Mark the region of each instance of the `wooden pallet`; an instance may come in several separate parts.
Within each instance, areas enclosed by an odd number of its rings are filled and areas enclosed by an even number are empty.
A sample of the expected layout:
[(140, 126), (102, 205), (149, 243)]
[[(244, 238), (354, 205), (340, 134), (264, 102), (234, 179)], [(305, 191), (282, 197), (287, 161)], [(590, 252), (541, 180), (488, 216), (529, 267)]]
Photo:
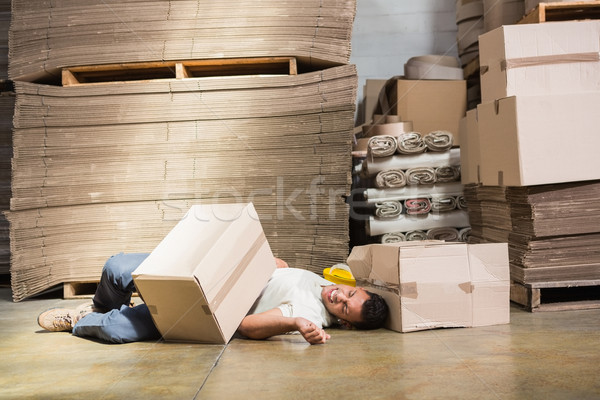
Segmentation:
[(573, 2), (556, 2), (540, 3), (534, 10), (529, 13), (518, 22), (522, 24), (572, 20), (600, 19), (600, 1), (587, 2), (575, 1)]
[(62, 85), (66, 86), (134, 81), (141, 81), (159, 79), (179, 79), (205, 77), (215, 77), (241, 75), (297, 75), (296, 57), (260, 57), (258, 58), (240, 58), (178, 61), (156, 62), (147, 62), (112, 64), (68, 67), (62, 69)]
[(69, 299), (92, 298), (95, 292), (98, 285), (98, 281), (86, 281), (84, 282), (67, 282), (63, 283), (63, 298)]
[[(98, 281), (82, 281), (80, 282), (67, 282), (63, 283), (63, 299), (91, 299), (94, 295), (99, 283)], [(135, 297), (139, 297), (139, 293), (134, 292), (132, 296)]]
[(510, 296), (512, 301), (531, 312), (594, 309), (600, 308), (600, 280), (585, 281), (551, 282), (525, 284), (517, 282), (512, 282)]

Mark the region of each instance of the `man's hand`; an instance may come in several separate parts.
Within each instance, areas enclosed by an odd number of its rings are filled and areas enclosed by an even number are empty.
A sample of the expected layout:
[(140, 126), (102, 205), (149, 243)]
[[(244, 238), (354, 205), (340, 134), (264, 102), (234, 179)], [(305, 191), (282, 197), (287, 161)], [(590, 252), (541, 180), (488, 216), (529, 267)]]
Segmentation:
[(297, 317), (296, 322), (297, 330), (301, 333), (305, 340), (311, 344), (323, 344), (330, 339), (330, 335), (326, 333), (324, 329), (320, 328), (313, 323), (306, 319), (301, 317)]

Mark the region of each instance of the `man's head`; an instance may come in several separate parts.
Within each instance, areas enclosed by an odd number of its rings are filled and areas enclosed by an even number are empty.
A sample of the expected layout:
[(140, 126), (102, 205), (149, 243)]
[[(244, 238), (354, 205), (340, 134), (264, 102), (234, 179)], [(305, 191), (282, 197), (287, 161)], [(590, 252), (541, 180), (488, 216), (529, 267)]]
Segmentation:
[(388, 307), (383, 298), (376, 294), (369, 292), (363, 288), (344, 285), (331, 285), (323, 287), (321, 294), (321, 298), (328, 312), (337, 317), (342, 325), (359, 329), (376, 329), (381, 327), (385, 321), (389, 312)]

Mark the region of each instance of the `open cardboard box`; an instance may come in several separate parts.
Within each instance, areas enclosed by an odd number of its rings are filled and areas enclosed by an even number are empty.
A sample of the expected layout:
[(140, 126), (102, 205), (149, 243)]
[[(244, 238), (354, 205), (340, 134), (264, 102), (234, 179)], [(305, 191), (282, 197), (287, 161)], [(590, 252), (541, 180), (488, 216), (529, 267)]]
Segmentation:
[(509, 323), (510, 289), (508, 250), (507, 243), (471, 244), (436, 241), (386, 243), (354, 247), (347, 261), (359, 285), (381, 295), (390, 306), (390, 317), (386, 325), (388, 329), (400, 332), (407, 332), (438, 328), (483, 326)]
[(150, 310), (155, 324), (165, 340), (222, 344), (228, 342), (268, 281), (276, 267), (274, 258), (253, 205), (247, 204), (194, 205), (133, 273), (134, 282), (138, 291)]

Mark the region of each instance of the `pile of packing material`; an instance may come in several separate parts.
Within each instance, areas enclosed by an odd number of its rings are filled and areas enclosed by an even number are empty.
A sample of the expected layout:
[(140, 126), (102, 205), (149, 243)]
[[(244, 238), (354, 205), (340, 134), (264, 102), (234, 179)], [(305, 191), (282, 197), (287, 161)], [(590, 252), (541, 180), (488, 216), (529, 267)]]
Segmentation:
[[(14, 120), (11, 211), (7, 215), (10, 225), (12, 297), (17, 301), (64, 282), (98, 281), (104, 261), (115, 252), (150, 252), (194, 203), (254, 203), (273, 252), (291, 265), (320, 273), (324, 267), (342, 261), (347, 256), (349, 237), (349, 209), (343, 198), (351, 191), (351, 144), (357, 88), (356, 66), (343, 64), (320, 69), (303, 67), (298, 75), (250, 75), (96, 83), (61, 87), (25, 81), (15, 81), (16, 102)], [(28, 31), (11, 30), (12, 43), (26, 43), (44, 56), (41, 64), (22, 65), (23, 58), (15, 57), (11, 71), (30, 70), (35, 76), (43, 64), (48, 72), (63, 65), (125, 61), (143, 58), (153, 60), (153, 52), (135, 48), (131, 30), (148, 45), (153, 37), (160, 37), (161, 48), (173, 58), (273, 55), (283, 53), (316, 59), (321, 45), (328, 47), (324, 60), (347, 60), (354, 2), (324, 1), (298, 6), (289, 2), (273, 7), (242, 2), (126, 2), (90, 7), (76, 2), (62, 2), (47, 9), (17, 1), (13, 6), (16, 11), (30, 10), (13, 19), (17, 28), (24, 18), (30, 28), (45, 20), (41, 42)], [(314, 27), (309, 39), (291, 28), (285, 45), (263, 28), (265, 19), (251, 18), (255, 13), (294, 26), (290, 20), (306, 22), (306, 12)], [(261, 37), (272, 46), (258, 48), (239, 36), (208, 36), (200, 31), (190, 35), (190, 20), (200, 30), (217, 25), (233, 26), (247, 23), (244, 36), (255, 27), (257, 31), (250, 41)], [(81, 25), (97, 30), (102, 7), (113, 11), (100, 32), (91, 41)], [(346, 30), (339, 41), (323, 36), (342, 27)], [(157, 8), (171, 6), (166, 21)], [(52, 54), (45, 52), (48, 39), (52, 44)], [(222, 53), (210, 53), (217, 46)], [(26, 49), (16, 45), (16, 53)]]
[(461, 133), (462, 178), (472, 227), (472, 241), (505, 241), (509, 243), (512, 279), (523, 284), (551, 282), (566, 286), (574, 282), (593, 282), (600, 278), (600, 255), (597, 250), (600, 236), (598, 213), (600, 209), (600, 167), (596, 150), (600, 144), (600, 117), (596, 111), (600, 98), (600, 21), (569, 21), (536, 24), (505, 26), (480, 36), (482, 76), (482, 104), (467, 113)]
[(12, 6), (13, 16), (10, 35), (10, 58), (9, 77), (14, 80), (38, 80), (60, 75), (60, 68), (72, 66), (154, 61), (279, 56), (294, 56), (318, 65), (322, 62), (344, 64), (349, 61), (350, 53), (351, 30), (355, 14), (356, 0), (264, 1), (224, 1), (220, 0), (200, 1), (167, 1), (159, 0), (137, 1), (106, 1), (96, 4), (83, 4), (75, 0), (62, 1), (58, 5), (33, 3), (25, 0), (15, 0)]
[(525, 15), (525, 6), (523, 0), (483, 0), (484, 20), (484, 32), (488, 32), (504, 25), (509, 25), (517, 23)]
[(483, 0), (456, 0), (456, 7), (457, 41), (458, 49), (458, 53), (461, 61), (461, 65), (464, 66), (478, 57), (479, 51), (478, 37), (484, 32), (484, 11)]
[[(355, 167), (355, 191), (362, 191), (358, 197), (362, 200), (366, 213), (365, 229), (368, 242), (393, 242), (432, 239), (452, 241), (464, 241), (468, 237), (469, 225), (460, 179), (460, 152), (455, 134), (459, 122), (465, 110), (465, 86), (462, 80), (415, 80), (392, 78), (380, 93), (380, 109), (384, 114), (374, 116), (374, 122), (385, 119), (386, 123), (367, 124), (362, 127), (362, 137), (356, 142), (354, 155), (359, 161)], [(451, 69), (457, 69), (457, 63), (452, 67), (438, 59), (428, 58), (412, 58), (406, 65), (406, 72), (422, 74), (424, 70), (417, 71), (409, 67), (422, 66), (424, 62), (432, 62), (428, 75), (446, 76)]]

